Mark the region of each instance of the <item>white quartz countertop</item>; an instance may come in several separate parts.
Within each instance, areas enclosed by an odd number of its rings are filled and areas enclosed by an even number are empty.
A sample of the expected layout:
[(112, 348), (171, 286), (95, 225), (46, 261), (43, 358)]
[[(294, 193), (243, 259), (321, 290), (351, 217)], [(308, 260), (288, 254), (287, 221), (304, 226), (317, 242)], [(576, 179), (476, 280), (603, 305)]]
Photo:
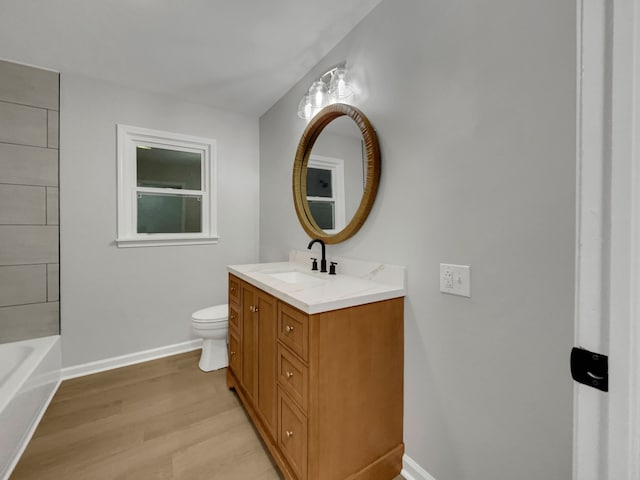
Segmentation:
[[(236, 265), (228, 266), (228, 271), (234, 275), (308, 314), (318, 313), (406, 296), (406, 267), (332, 256), (326, 260), (338, 262), (336, 275), (311, 271), (311, 252), (291, 251), (289, 261), (282, 262)], [(299, 272), (295, 282), (286, 277), (295, 275), (284, 275), (284, 280), (273, 273)]]

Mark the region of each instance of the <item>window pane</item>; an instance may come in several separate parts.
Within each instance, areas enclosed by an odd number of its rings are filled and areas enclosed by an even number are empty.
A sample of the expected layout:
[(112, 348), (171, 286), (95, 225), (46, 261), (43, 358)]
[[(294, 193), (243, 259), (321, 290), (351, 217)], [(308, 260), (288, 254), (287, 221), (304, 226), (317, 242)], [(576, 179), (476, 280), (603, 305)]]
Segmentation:
[(334, 219), (334, 202), (312, 201), (308, 201), (309, 207), (313, 218), (320, 228), (324, 230), (330, 230), (335, 228)]
[(332, 197), (332, 174), (331, 170), (315, 168), (307, 168), (307, 196), (312, 197)]
[(136, 150), (137, 170), (137, 186), (146, 187), (171, 188), (197, 190), (201, 190), (201, 154), (197, 153), (155, 148), (142, 147), (138, 146)]
[(202, 232), (201, 222), (202, 212), (201, 196), (162, 195), (154, 194), (138, 194), (137, 205), (137, 212), (138, 216), (137, 227), (137, 233), (198, 233)]

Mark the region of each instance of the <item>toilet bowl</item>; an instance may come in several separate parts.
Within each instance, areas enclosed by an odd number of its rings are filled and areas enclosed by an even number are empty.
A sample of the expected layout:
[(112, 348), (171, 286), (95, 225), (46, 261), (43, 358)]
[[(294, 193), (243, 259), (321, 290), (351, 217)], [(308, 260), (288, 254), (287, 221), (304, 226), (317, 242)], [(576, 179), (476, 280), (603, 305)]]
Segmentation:
[(228, 315), (228, 304), (221, 304), (196, 311), (192, 315), (192, 327), (194, 334), (203, 339), (203, 344), (201, 357), (199, 363), (199, 368), (206, 372), (226, 367), (228, 363), (227, 349)]

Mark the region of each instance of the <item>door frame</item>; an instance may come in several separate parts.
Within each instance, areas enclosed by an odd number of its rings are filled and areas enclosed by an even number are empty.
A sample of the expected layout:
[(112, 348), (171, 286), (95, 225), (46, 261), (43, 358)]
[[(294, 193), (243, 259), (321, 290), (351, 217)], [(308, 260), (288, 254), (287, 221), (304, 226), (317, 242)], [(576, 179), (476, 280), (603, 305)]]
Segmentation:
[(610, 305), (609, 312), (610, 374), (611, 394), (609, 399), (608, 430), (608, 479), (638, 480), (640, 476), (640, 369), (640, 245), (640, 124), (638, 120), (640, 112), (640, 0), (615, 0), (612, 16), (611, 135), (611, 208), (610, 231)]
[(574, 387), (574, 433), (573, 480), (638, 480), (640, 475), (640, 330), (638, 315), (640, 311), (640, 161), (639, 153), (640, 122), (640, 0), (577, 0), (577, 193), (575, 345), (609, 355), (609, 394), (576, 383)]

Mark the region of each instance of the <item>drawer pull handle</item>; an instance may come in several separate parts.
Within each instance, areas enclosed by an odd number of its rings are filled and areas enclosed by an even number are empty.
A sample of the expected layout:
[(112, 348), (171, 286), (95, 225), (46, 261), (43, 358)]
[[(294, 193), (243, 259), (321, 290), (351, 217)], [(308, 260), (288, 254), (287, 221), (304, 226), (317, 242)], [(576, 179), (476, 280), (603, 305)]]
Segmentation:
[(294, 327), (289, 325), (286, 325), (285, 328), (286, 333), (290, 333), (294, 331)]
[(233, 356), (237, 353), (235, 351), (231, 351), (230, 354), (230, 356)]
[(230, 290), (232, 293), (236, 291), (236, 288), (235, 287), (231, 287)]
[(230, 316), (230, 319), (233, 320), (237, 317), (235, 315), (233, 312)]
[(251, 305), (250, 307), (249, 305), (249, 310), (254, 313), (257, 313), (258, 311), (258, 307)]
[(294, 434), (294, 432), (292, 431), (287, 430), (285, 433), (287, 438), (291, 438)]
[(285, 374), (287, 378), (288, 379), (292, 378), (294, 374), (293, 372), (289, 371), (288, 370)]

